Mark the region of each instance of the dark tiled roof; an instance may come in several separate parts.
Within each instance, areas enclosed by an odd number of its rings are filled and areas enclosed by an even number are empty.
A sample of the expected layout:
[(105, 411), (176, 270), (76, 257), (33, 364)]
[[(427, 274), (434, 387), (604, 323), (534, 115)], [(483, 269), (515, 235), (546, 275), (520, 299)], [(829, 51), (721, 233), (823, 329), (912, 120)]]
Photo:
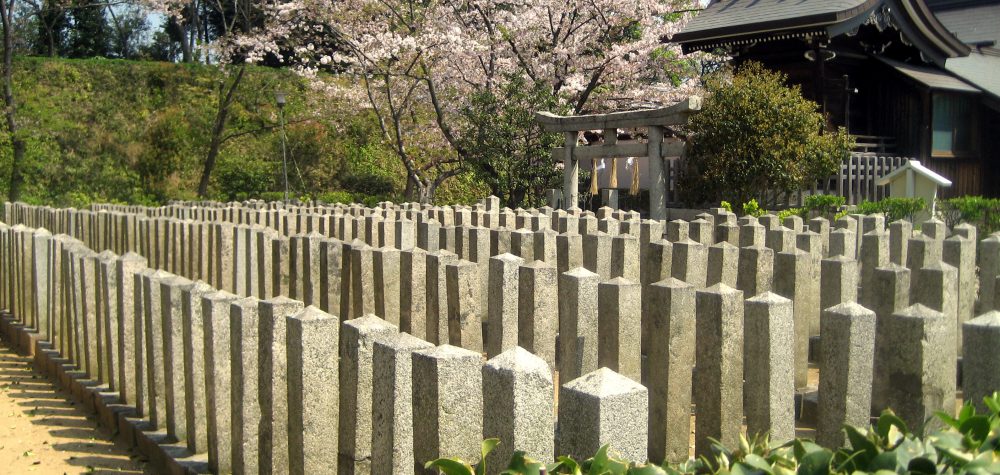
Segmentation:
[(895, 69), (898, 72), (932, 89), (956, 91), (961, 92), (979, 92), (980, 90), (953, 76), (937, 68), (929, 67), (916, 66), (880, 57), (878, 59)]
[(682, 32), (674, 35), (673, 41), (680, 42), (691, 40), (701, 41), (718, 37), (749, 34), (780, 29), (824, 26), (848, 19), (877, 3), (869, 0), (722, 0), (714, 2), (690, 21)]
[(968, 56), (948, 59), (946, 63), (946, 69), (981, 88), (996, 97), (1000, 97), (1000, 53), (994, 51), (990, 52), (982, 52), (974, 50)]
[(939, 9), (934, 11), (935, 15), (944, 26), (961, 40), (967, 43), (974, 43), (989, 40), (1000, 43), (1000, 1), (992, 4), (979, 5), (966, 8), (948, 9)]

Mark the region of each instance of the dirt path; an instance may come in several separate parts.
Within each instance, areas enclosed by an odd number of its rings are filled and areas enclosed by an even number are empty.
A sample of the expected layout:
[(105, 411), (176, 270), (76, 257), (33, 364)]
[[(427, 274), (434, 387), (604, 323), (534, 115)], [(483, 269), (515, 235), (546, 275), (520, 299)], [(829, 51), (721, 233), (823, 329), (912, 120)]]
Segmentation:
[(31, 360), (13, 352), (4, 340), (0, 339), (0, 473), (21, 474), (131, 473), (135, 474), (152, 473), (137, 455), (111, 441), (111, 434), (106, 430), (97, 428), (96, 419), (77, 406), (74, 400), (32, 369)]

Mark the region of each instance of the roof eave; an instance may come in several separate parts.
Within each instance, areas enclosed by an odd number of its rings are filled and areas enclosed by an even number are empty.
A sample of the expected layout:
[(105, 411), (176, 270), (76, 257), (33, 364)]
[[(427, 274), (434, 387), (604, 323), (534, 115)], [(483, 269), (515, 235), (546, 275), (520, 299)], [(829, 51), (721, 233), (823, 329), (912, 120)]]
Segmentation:
[[(837, 12), (832, 12), (746, 25), (739, 25), (696, 31), (682, 31), (675, 34), (664, 42), (680, 43), (685, 53), (696, 50), (690, 47), (692, 43), (719, 43), (727, 40), (736, 41), (756, 37), (766, 36), (770, 33), (825, 29), (851, 20), (874, 9), (883, 0), (868, 0), (861, 5)], [(747, 32), (746, 27), (754, 28)]]

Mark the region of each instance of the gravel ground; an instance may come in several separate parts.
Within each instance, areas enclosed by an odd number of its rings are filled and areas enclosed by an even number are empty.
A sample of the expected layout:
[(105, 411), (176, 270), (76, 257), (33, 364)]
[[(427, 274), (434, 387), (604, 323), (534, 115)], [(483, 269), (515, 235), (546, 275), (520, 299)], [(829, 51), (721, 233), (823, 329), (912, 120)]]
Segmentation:
[(68, 394), (60, 390), (32, 368), (30, 358), (21, 356), (12, 351), (5, 341), (0, 340), (0, 473), (19, 474), (30, 473), (49, 474), (102, 473), (152, 473), (137, 453), (133, 453), (120, 444), (115, 444), (110, 433), (106, 429), (98, 428), (94, 415), (86, 413)]

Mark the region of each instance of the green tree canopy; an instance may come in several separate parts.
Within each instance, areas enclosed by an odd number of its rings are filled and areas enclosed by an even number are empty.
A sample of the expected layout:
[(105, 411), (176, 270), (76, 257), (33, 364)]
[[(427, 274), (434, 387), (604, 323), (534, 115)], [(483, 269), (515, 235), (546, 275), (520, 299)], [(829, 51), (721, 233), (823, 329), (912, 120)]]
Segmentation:
[(476, 178), (488, 186), (493, 195), (500, 197), (506, 207), (538, 206), (543, 199), (544, 189), (556, 186), (560, 176), (551, 158), (551, 150), (562, 142), (559, 134), (545, 133), (533, 116), (537, 110), (559, 111), (565, 108), (547, 85), (531, 82), (518, 75), (510, 75), (496, 93), (489, 90), (481, 90), (474, 93), (463, 113), (465, 124), (462, 146), (466, 153), (468, 166)]
[(741, 204), (755, 198), (765, 205), (773, 204), (778, 194), (812, 186), (815, 181), (833, 173), (852, 147), (852, 139), (842, 128), (834, 131), (825, 130), (825, 121), (816, 104), (804, 98), (799, 88), (786, 86), (786, 75), (765, 69), (760, 63), (749, 62), (733, 75), (719, 75), (708, 80), (707, 87), (708, 93), (701, 112), (693, 116), (689, 122), (692, 144), (680, 184), (686, 200), (698, 204), (723, 200)]

